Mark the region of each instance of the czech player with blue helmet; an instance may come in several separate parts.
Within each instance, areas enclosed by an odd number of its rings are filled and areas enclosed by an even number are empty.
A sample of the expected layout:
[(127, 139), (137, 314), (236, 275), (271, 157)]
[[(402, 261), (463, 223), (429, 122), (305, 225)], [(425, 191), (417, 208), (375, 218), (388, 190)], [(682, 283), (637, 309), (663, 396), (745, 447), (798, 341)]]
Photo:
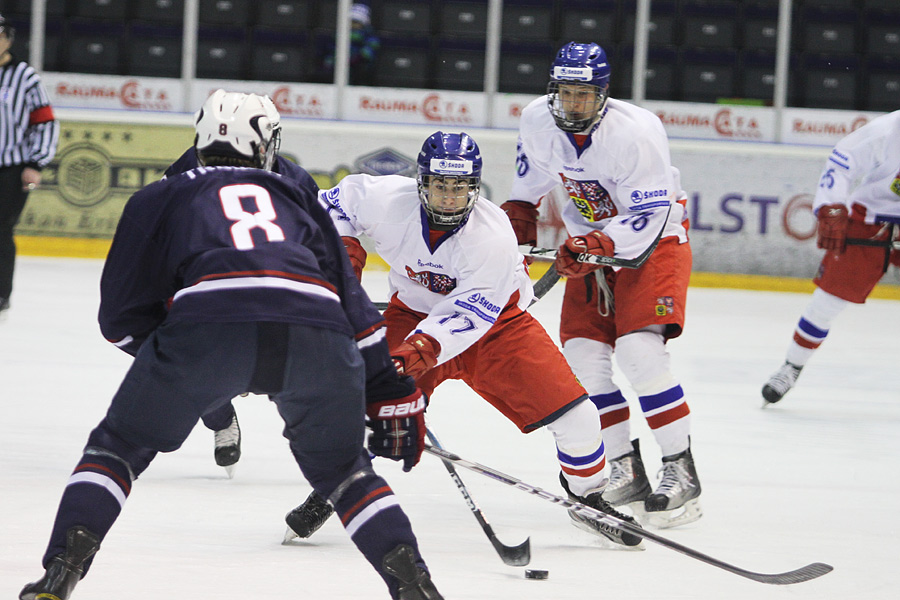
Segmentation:
[[(179, 449), (202, 415), (247, 392), (267, 395), (277, 406), (292, 453), (314, 491), (333, 505), (352, 541), (382, 577), (393, 600), (441, 600), (423, 560), (409, 522), (387, 482), (376, 474), (364, 446), (366, 414), (378, 431), (392, 431), (390, 442), (376, 434), (370, 451), (414, 466), (423, 447), (425, 398), (410, 377), (398, 374), (388, 352), (382, 318), (356, 279), (336, 229), (314, 195), (269, 170), (273, 163), (275, 128), (259, 95), (217, 91), (205, 102), (196, 117), (198, 168), (155, 182), (131, 196), (124, 209), (101, 277), (100, 327), (106, 338), (136, 357), (102, 421), (90, 434), (84, 452), (65, 487), (43, 562), (44, 576), (22, 589), (20, 600), (69, 599), (78, 581), (85, 576), (104, 538), (121, 513), (135, 482), (158, 453)], [(377, 372), (378, 389), (368, 385), (370, 369)]]
[[(503, 204), (521, 244), (536, 244), (540, 201), (554, 202), (569, 236), (557, 251), (556, 268), (567, 280), (559, 331), (564, 354), (599, 411), (612, 470), (604, 498), (616, 506), (629, 506), (641, 519), (645, 513), (652, 524), (667, 527), (696, 520), (702, 515), (698, 499), (701, 490), (690, 446), (690, 412), (680, 384), (670, 370), (666, 341), (683, 333), (686, 295), (691, 268), (691, 251), (687, 234), (686, 196), (681, 188), (679, 172), (671, 163), (667, 136), (658, 117), (644, 109), (608, 96), (611, 69), (604, 49), (596, 43), (569, 42), (560, 48), (553, 61), (546, 95), (531, 102), (522, 112), (519, 131), (517, 167), (509, 201)], [(629, 404), (612, 378), (614, 348), (618, 364), (637, 396), (643, 413), (663, 456), (662, 478), (654, 492), (644, 469), (638, 439), (631, 441)], [(615, 269), (577, 260), (582, 253), (631, 259), (648, 249), (659, 236), (659, 244), (644, 264), (636, 269)]]
[[(319, 200), (329, 212), (360, 275), (367, 255), (358, 238), (366, 235), (389, 266), (390, 302), (384, 314), (387, 325), (387, 339), (398, 371), (413, 376), (426, 395), (447, 379), (460, 379), (514, 423), (524, 434), (546, 426), (554, 436), (562, 486), (582, 496), (595, 508), (633, 522), (629, 516), (618, 513), (600, 497), (609, 477), (598, 414), (552, 339), (527, 310), (534, 293), (511, 226), (502, 209), (479, 195), (483, 162), (477, 143), (467, 134), (438, 132), (426, 138), (417, 157), (417, 177), (348, 175), (334, 188), (319, 192)], [(593, 533), (628, 546), (640, 545), (641, 537), (596, 521), (582, 524)]]

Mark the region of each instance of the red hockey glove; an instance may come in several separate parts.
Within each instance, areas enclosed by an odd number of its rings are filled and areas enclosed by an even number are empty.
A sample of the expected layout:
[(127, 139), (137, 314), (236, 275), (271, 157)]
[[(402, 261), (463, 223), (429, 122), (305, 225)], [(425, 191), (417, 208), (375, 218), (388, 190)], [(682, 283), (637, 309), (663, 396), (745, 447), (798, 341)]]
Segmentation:
[[(511, 200), (502, 204), (501, 207), (506, 213), (513, 228), (517, 241), (519, 245), (526, 245), (535, 246), (537, 239), (537, 226), (538, 210), (536, 206), (528, 202), (523, 201)], [(531, 264), (533, 257), (526, 257), (527, 264)]]
[(371, 403), (367, 405), (367, 415), (372, 432), (368, 439), (368, 449), (372, 454), (397, 461), (403, 461), (403, 471), (408, 472), (418, 463), (424, 450), (426, 430), (424, 416), (427, 405), (427, 398), (417, 387), (412, 394), (399, 398)]
[(366, 263), (367, 253), (357, 238), (346, 236), (342, 236), (342, 240), (344, 244), (352, 266), (356, 275), (357, 279), (361, 281), (362, 273), (364, 267)]
[(570, 237), (560, 246), (555, 263), (556, 268), (559, 274), (570, 278), (581, 278), (603, 266), (595, 264), (579, 262), (577, 257), (583, 253), (600, 256), (614, 256), (614, 241), (601, 231), (593, 231), (586, 235)]
[(390, 353), (399, 374), (417, 378), (437, 364), (437, 357), (441, 349), (439, 342), (429, 335), (421, 333), (415, 333), (407, 338)]
[(830, 204), (819, 207), (817, 214), (818, 224), (817, 247), (830, 251), (836, 251), (839, 255), (846, 250), (846, 238), (849, 218), (847, 206), (838, 204)]

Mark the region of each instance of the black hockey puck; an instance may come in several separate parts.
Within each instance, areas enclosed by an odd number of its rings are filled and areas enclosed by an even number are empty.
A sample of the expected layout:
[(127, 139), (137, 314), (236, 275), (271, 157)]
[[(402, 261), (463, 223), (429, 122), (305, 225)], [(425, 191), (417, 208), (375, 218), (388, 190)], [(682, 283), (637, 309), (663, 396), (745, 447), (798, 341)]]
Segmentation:
[(525, 578), (529, 579), (540, 580), (544, 580), (548, 579), (549, 575), (549, 571), (545, 570), (539, 570), (525, 569)]

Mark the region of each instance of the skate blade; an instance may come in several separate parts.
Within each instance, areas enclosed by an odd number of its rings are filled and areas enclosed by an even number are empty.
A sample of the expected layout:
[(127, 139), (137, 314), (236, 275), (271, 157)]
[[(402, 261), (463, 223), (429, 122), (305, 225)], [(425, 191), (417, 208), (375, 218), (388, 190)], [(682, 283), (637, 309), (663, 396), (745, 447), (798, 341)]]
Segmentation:
[(282, 545), (287, 545), (291, 544), (295, 540), (300, 538), (290, 527), (287, 527), (282, 541)]
[(616, 510), (633, 517), (642, 525), (647, 519), (647, 513), (644, 508), (644, 502), (642, 498), (641, 500), (637, 500), (621, 505), (615, 506)]
[(667, 529), (691, 523), (697, 521), (702, 515), (702, 509), (697, 498), (688, 501), (681, 507), (667, 511), (663, 511), (645, 512), (647, 524), (659, 529)]
[(643, 540), (638, 544), (633, 546), (627, 546), (623, 544), (615, 542), (599, 531), (593, 528), (589, 525), (579, 520), (574, 519), (570, 519), (571, 524), (577, 528), (591, 534), (600, 540), (600, 546), (606, 549), (630, 551), (642, 551), (646, 549)]

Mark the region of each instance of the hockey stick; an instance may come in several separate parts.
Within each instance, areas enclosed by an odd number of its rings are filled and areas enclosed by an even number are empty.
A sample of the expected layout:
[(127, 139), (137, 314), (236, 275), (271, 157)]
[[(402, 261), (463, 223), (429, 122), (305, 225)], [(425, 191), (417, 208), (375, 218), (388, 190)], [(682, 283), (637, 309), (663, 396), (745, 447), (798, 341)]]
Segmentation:
[(434, 446), (426, 445), (425, 451), (440, 458), (488, 477), (564, 507), (569, 511), (626, 531), (688, 556), (729, 572), (761, 583), (777, 585), (785, 585), (805, 582), (827, 574), (834, 569), (831, 565), (816, 562), (788, 572), (774, 574), (753, 572), (734, 566), (646, 530), (640, 527), (585, 505), (551, 493), (488, 467), (463, 459), (455, 454)]
[[(530, 563), (530, 538), (526, 538), (524, 542), (516, 546), (506, 546), (497, 537), (481, 511), (458, 474), (452, 462), (444, 459), (443, 463), (467, 504), (503, 562), (511, 566), (524, 566)], [(434, 448), (443, 449), (442, 445), (429, 428), (425, 432)]]
[(534, 298), (531, 303), (532, 304), (540, 299), (559, 281), (560, 277), (556, 269), (555, 265), (551, 265), (545, 273), (533, 286), (534, 294)]
[[(543, 297), (558, 281), (560, 277), (555, 268), (556, 267), (552, 265), (534, 285), (534, 298), (532, 304)], [(374, 302), (374, 304), (379, 311), (384, 311), (389, 307), (389, 302)]]
[[(627, 259), (584, 253), (578, 254), (577, 261), (604, 266), (634, 269), (641, 267), (655, 250), (668, 223), (668, 219), (671, 208), (670, 204), (663, 224), (652, 243), (638, 256), (631, 259)], [(555, 260), (559, 249), (524, 246), (519, 246), (520, 253), (540, 259)]]

